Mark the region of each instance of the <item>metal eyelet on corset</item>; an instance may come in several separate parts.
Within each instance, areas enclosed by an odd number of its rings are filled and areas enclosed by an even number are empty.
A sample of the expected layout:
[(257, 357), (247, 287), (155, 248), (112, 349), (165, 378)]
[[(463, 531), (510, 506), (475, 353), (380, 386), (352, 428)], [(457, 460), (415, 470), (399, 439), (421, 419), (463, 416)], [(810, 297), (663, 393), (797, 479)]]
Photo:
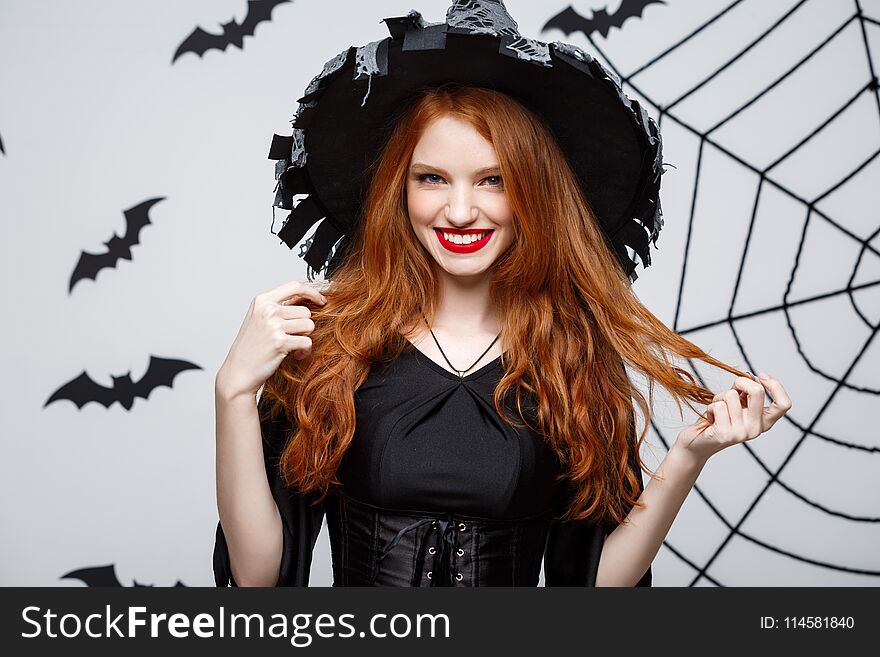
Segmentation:
[(436, 551), (437, 550), (433, 547), (429, 547), (428, 552), (433, 555)]
[(457, 555), (460, 556), (461, 556), (464, 554), (464, 550), (460, 548), (457, 551)]
[(459, 531), (465, 531), (466, 529), (466, 527), (464, 523), (460, 523), (458, 527)]
[(461, 573), (457, 573), (456, 578), (457, 581), (461, 581), (463, 579), (463, 575)]
[(428, 571), (426, 575), (430, 580), (432, 577), (432, 571)]

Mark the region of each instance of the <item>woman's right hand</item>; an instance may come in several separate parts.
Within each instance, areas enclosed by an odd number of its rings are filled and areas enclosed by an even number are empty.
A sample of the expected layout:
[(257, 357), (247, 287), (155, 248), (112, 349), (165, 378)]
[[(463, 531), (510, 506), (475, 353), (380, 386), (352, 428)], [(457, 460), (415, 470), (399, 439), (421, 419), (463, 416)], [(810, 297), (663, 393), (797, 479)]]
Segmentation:
[(297, 361), (306, 358), (312, 351), (312, 341), (309, 336), (315, 328), (310, 309), (303, 305), (294, 305), (301, 300), (310, 300), (323, 306), (327, 299), (316, 289), (307, 283), (294, 280), (257, 295), (252, 300), (240, 329), (216, 377), (216, 389), (226, 396), (249, 395), (253, 397), (266, 380), (274, 373), (288, 353), (293, 352)]

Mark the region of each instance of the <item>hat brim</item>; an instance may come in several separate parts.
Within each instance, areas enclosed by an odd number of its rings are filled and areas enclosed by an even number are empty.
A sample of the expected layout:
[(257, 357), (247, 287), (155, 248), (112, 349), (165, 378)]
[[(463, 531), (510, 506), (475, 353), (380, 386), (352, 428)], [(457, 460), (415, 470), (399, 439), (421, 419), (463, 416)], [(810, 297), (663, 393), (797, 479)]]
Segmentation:
[(582, 61), (550, 46), (550, 66), (510, 56), (500, 56), (503, 36), (445, 31), (442, 48), (406, 48), (405, 38), (386, 38), (379, 42), (375, 50), (385, 69), (381, 74), (356, 77), (354, 47), (339, 55), (333, 69), (300, 102), (301, 106), (293, 125), (302, 130), (306, 160), (303, 170), (291, 169), (306, 184), (299, 187), (314, 198), (306, 210), (313, 224), (318, 215), (326, 216), (334, 230), (327, 230), (319, 250), (326, 255), (334, 236), (353, 233), (369, 182), (368, 167), (377, 157), (401, 113), (420, 90), (448, 82), (471, 84), (495, 89), (511, 96), (544, 120), (571, 165), (603, 229), (606, 239), (629, 275), (636, 266), (626, 252), (625, 245), (638, 252), (644, 264), (649, 264), (648, 243), (659, 231), (659, 179), (660, 139), (656, 126), (636, 101), (630, 101), (595, 60)]

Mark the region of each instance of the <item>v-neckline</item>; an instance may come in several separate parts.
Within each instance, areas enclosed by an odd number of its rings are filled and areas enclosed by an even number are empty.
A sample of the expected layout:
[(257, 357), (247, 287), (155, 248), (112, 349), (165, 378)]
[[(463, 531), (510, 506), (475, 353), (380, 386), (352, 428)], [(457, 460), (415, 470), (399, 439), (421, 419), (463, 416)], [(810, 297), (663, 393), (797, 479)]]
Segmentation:
[(446, 369), (423, 352), (413, 343), (407, 338), (405, 338), (412, 348), (411, 352), (415, 355), (418, 362), (423, 363), (427, 366), (450, 379), (457, 381), (466, 381), (478, 377), (500, 362), (506, 351), (488, 363), (471, 372), (462, 377)]

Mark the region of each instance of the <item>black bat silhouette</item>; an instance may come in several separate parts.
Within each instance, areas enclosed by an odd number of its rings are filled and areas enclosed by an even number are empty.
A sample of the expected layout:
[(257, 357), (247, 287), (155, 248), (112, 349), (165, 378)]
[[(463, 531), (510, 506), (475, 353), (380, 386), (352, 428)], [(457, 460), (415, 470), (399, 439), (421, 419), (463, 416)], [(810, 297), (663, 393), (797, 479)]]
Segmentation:
[(607, 5), (604, 9), (594, 11), (592, 18), (588, 19), (581, 15), (571, 6), (549, 19), (542, 28), (542, 32), (554, 28), (561, 29), (567, 36), (578, 29), (588, 36), (593, 32), (598, 32), (605, 38), (612, 27), (621, 28), (625, 20), (632, 17), (641, 17), (644, 10), (649, 4), (666, 4), (665, 0), (622, 0), (621, 4), (617, 11), (609, 15), (607, 11)]
[(187, 52), (193, 52), (201, 57), (208, 49), (215, 49), (223, 51), (230, 45), (243, 49), (243, 40), (245, 36), (253, 36), (257, 25), (262, 22), (271, 20), (271, 12), (277, 6), (291, 0), (248, 0), (248, 9), (247, 14), (241, 24), (237, 23), (234, 19), (222, 25), (223, 33), (219, 34), (209, 33), (198, 26), (180, 45), (172, 58), (172, 64), (183, 54)]
[(176, 375), (187, 370), (201, 370), (202, 368), (188, 361), (161, 358), (151, 355), (148, 367), (143, 377), (135, 383), (130, 377), (131, 371), (120, 377), (113, 376), (113, 387), (109, 388), (97, 383), (84, 371), (76, 378), (57, 389), (47, 401), (43, 408), (58, 400), (69, 400), (74, 402), (80, 410), (88, 402), (95, 401), (108, 408), (116, 401), (127, 410), (131, 409), (134, 399), (138, 397), (147, 399), (152, 390), (160, 386), (166, 386), (170, 388)]
[(81, 279), (95, 279), (99, 271), (107, 267), (114, 268), (119, 259), (131, 260), (131, 247), (139, 243), (139, 234), (142, 228), (151, 223), (149, 219), (149, 211), (153, 205), (165, 199), (165, 197), (157, 197), (143, 202), (125, 211), (126, 229), (125, 234), (121, 237), (115, 234), (110, 240), (104, 243), (108, 248), (106, 252), (98, 254), (82, 252), (71, 276), (68, 293), (70, 294), (75, 284)]
[[(110, 564), (105, 566), (91, 567), (75, 570), (64, 575), (59, 579), (76, 579), (80, 580), (90, 587), (123, 587), (116, 574), (114, 564)], [(151, 587), (154, 585), (148, 585), (140, 584), (134, 579), (132, 587)], [(185, 586), (179, 579), (174, 587), (183, 587)]]

